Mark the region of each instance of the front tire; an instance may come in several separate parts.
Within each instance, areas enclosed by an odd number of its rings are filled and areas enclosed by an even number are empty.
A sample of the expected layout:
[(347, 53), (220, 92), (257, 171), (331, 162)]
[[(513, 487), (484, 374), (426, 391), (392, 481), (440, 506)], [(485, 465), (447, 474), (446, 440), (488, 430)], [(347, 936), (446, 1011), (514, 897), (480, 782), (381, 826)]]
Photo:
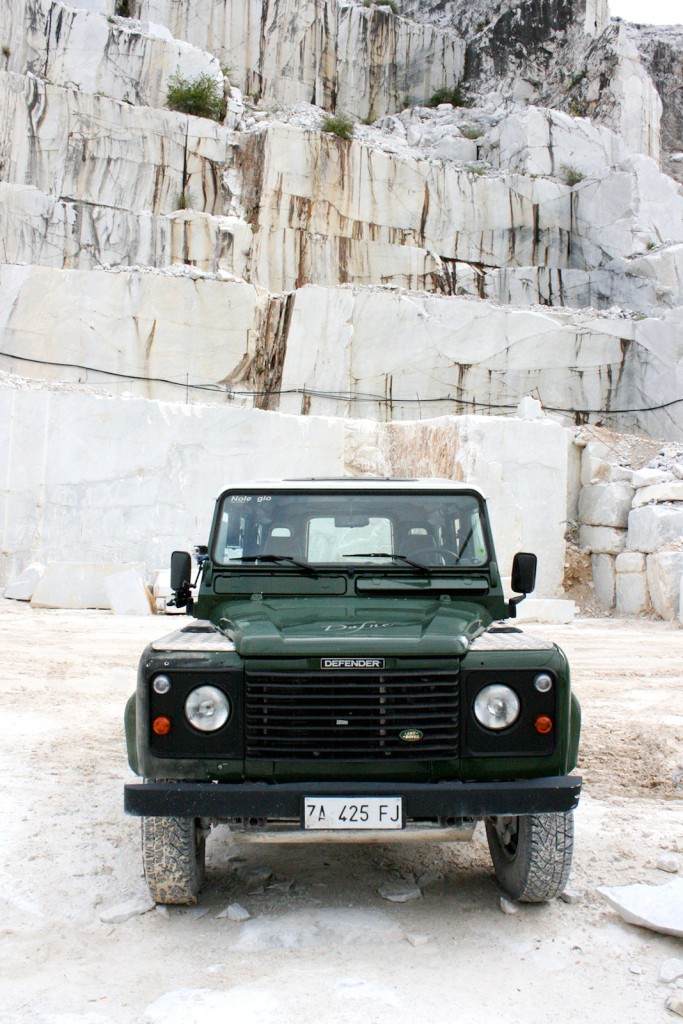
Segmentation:
[(156, 903), (183, 905), (194, 904), (204, 881), (205, 873), (205, 832), (199, 828), (197, 818), (143, 817), (141, 823), (142, 852), (145, 877), (151, 897)]
[(522, 902), (545, 902), (558, 896), (566, 887), (571, 867), (574, 835), (573, 812), (538, 814), (513, 817), (494, 817), (486, 820), (487, 838), (497, 880), (509, 895)]

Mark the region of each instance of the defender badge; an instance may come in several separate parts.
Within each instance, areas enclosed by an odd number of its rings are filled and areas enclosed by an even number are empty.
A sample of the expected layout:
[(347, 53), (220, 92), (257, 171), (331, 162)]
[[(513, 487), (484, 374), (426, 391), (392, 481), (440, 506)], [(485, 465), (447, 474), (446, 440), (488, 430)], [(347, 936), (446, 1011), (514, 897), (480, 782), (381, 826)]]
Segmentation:
[(399, 733), (399, 737), (402, 741), (409, 742), (416, 742), (422, 739), (424, 735), (422, 731), (415, 728), (405, 729)]

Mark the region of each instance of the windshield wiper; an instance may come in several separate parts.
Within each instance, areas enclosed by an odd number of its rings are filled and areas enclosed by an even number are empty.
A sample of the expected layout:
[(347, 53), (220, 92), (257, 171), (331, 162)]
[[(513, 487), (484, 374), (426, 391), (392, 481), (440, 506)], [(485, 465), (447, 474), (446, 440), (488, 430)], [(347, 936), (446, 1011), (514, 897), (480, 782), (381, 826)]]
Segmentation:
[(302, 569), (312, 576), (317, 578), (319, 574), (315, 570), (312, 565), (302, 560), (299, 560), (291, 556), (274, 554), (263, 553), (258, 555), (237, 557), (229, 559), (229, 561), (237, 561), (245, 563), (249, 562), (254, 563), (264, 561), (264, 562), (285, 563), (295, 566)]
[(404, 555), (400, 554), (384, 552), (364, 552), (362, 553), (356, 553), (344, 554), (343, 557), (363, 557), (372, 558), (377, 557), (390, 558), (396, 561), (400, 561), (410, 565), (429, 576), (432, 576), (432, 569), (426, 565), (416, 561)]

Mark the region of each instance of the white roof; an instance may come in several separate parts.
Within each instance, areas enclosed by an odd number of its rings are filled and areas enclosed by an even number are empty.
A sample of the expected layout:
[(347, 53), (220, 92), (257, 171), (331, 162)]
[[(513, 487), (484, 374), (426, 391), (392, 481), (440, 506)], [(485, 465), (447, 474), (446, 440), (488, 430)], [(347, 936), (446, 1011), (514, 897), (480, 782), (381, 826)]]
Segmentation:
[(244, 481), (225, 488), (226, 492), (233, 492), (275, 489), (295, 492), (301, 491), (350, 490), (354, 491), (411, 490), (422, 491), (473, 492), (484, 498), (483, 492), (478, 487), (464, 482), (437, 478), (423, 478), (401, 479), (366, 477), (350, 478), (311, 477), (299, 479), (273, 479)]

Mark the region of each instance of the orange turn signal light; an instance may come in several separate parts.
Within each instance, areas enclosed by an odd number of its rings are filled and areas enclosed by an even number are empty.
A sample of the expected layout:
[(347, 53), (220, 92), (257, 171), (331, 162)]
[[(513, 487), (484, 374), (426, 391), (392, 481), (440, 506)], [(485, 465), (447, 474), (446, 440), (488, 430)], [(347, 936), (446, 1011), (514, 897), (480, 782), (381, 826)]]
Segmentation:
[(538, 715), (535, 721), (535, 727), (538, 733), (544, 735), (549, 733), (553, 727), (552, 719), (545, 715)]
[(171, 731), (171, 720), (166, 716), (159, 716), (153, 720), (152, 726), (154, 733), (161, 736), (166, 735)]

